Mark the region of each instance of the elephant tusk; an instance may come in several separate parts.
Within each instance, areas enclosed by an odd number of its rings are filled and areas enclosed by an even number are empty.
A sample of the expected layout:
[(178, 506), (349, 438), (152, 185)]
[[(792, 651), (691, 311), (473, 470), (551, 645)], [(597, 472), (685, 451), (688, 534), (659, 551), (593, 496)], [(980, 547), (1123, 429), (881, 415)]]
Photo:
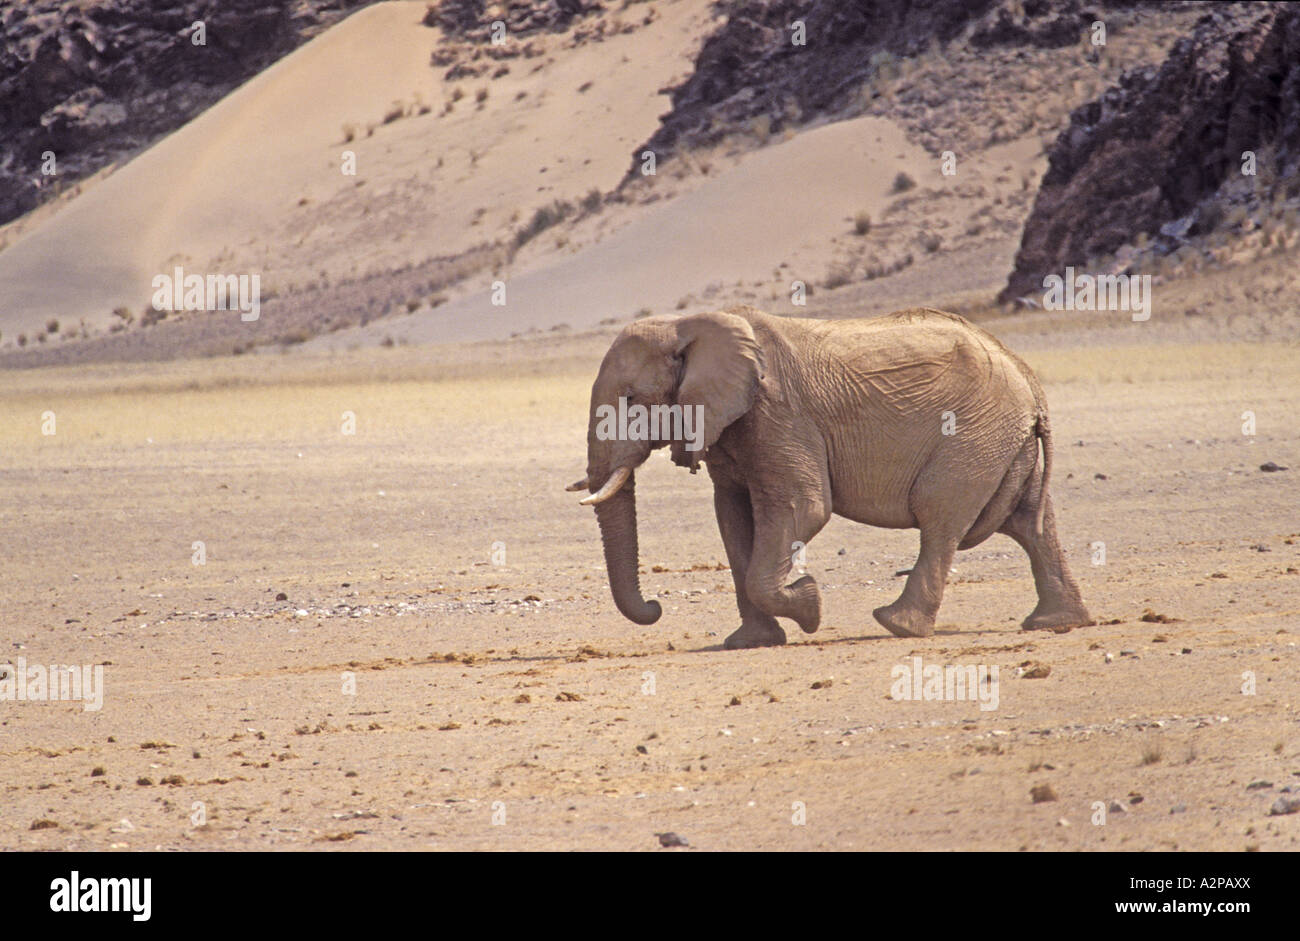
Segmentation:
[(581, 505), (593, 505), (601, 503), (615, 495), (621, 488), (631, 474), (631, 468), (623, 466), (616, 469), (599, 491), (579, 501)]
[(565, 487), (565, 489), (570, 492), (574, 492), (588, 489), (589, 485), (589, 477), (585, 477)]

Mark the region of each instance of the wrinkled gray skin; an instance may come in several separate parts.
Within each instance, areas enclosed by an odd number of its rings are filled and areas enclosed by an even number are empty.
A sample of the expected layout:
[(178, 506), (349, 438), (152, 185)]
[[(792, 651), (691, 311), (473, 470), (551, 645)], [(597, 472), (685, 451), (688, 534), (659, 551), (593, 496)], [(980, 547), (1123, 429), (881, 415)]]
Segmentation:
[[(573, 486), (596, 494), (620, 468), (634, 470), (664, 441), (598, 440), (596, 407), (627, 395), (632, 403), (703, 405), (705, 450), (688, 452), (680, 441), (671, 443), (673, 461), (691, 467), (703, 459), (714, 485), (716, 515), (734, 579), (742, 625), (725, 640), (727, 649), (779, 645), (787, 640), (777, 618), (792, 618), (806, 633), (818, 630), (821, 614), (820, 592), (809, 574), (787, 584), (797, 541), (807, 545), (834, 514), (872, 526), (920, 529), (920, 553), (899, 599), (874, 611), (876, 619), (896, 636), (930, 636), (955, 551), (976, 546), (997, 531), (1012, 537), (1028, 553), (1039, 601), (1022, 626), (1026, 629), (1066, 628), (1092, 623), (1059, 545), (1048, 487), (1053, 446), (1043, 391), (1030, 369), (992, 336), (954, 314), (916, 308), (875, 319), (828, 321), (772, 317), (743, 306), (723, 312), (636, 321), (623, 330), (604, 358), (590, 398), (587, 477)], [(614, 494), (595, 504), (613, 596), (619, 611), (637, 624), (652, 624), (661, 614), (659, 603), (643, 599), (639, 583), (634, 472)]]

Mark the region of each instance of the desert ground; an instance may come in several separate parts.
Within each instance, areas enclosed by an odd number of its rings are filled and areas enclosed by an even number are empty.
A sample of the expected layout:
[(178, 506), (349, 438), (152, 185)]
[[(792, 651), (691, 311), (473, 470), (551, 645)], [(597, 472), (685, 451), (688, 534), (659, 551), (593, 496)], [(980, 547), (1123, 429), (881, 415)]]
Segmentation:
[[(425, 2), (368, 4), (302, 44), (187, 123), (105, 163), (0, 231), (0, 664), (103, 666), (102, 703), (0, 700), (0, 848), (22, 850), (1296, 850), (1300, 841), (1300, 331), (1300, 188), (1238, 180), (1206, 231), (1136, 232), (1115, 256), (1079, 259), (1099, 271), (1122, 255), (1154, 278), (1151, 319), (1136, 323), (1127, 312), (1044, 311), (1031, 295), (997, 306), (1050, 161), (1080, 113), (1131, 68), (1158, 64), (1205, 12), (1193, 4), (1107, 9), (1108, 48), (1008, 39), (995, 9), (949, 44), (901, 43), (823, 110), (727, 114), (766, 89), (762, 80), (708, 109), (649, 177), (631, 171), (643, 146), (693, 106), (670, 93), (693, 75), (718, 81), (700, 53), (725, 17), (709, 0), (628, 3), (523, 36), (506, 59), (424, 24)], [(642, 588), (664, 608), (650, 628), (623, 620), (610, 597), (594, 513), (563, 487), (585, 474), (588, 394), (605, 349), (634, 317), (725, 308), (741, 302), (784, 316), (867, 317), (922, 304), (962, 313), (994, 333), (1038, 371), (1049, 399), (1056, 446), (1052, 490), (1061, 538), (1096, 624), (1059, 634), (1020, 630), (1036, 599), (1027, 557), (1004, 535), (957, 555), (934, 638), (896, 639), (870, 613), (899, 594), (919, 536), (834, 520), (808, 547), (805, 567), (823, 589), (823, 626), (778, 648), (726, 652), (721, 641), (740, 623), (708, 484), (657, 455), (638, 472)], [(178, 264), (193, 272), (261, 272), (265, 306), (254, 324), (229, 311), (161, 312), (149, 307), (151, 277)], [(981, 700), (897, 698), (895, 671), (921, 663), (998, 671)], [(1262, 147), (1260, 180), (1282, 176)]]
[[(643, 586), (665, 606), (660, 623), (643, 629), (619, 617), (608, 594), (593, 513), (561, 488), (583, 472), (586, 394), (610, 332), (451, 346), (180, 361), (147, 369), (125, 364), (10, 373), (1, 391), (6, 655), (39, 664), (105, 664), (102, 710), (71, 702), (5, 703), (0, 846), (29, 849), (661, 849), (656, 833), (677, 833), (694, 849), (1296, 849), (1296, 816), (1269, 816), (1271, 804), (1300, 786), (1297, 692), (1300, 553), (1294, 470), (1266, 473), (1261, 464), (1300, 465), (1292, 419), (1300, 405), (1295, 344), (1276, 338), (1244, 342), (1123, 323), (1112, 314), (1073, 329), (1040, 315), (987, 322), (1044, 377), (1058, 442), (1054, 488), (1062, 535), (1097, 625), (1059, 635), (1018, 630), (1034, 596), (1026, 558), (1002, 535), (958, 556), (934, 639), (891, 638), (868, 613), (895, 596), (917, 548), (916, 532), (875, 530), (837, 519), (809, 546), (807, 567), (825, 591), (823, 628), (782, 648), (726, 652), (720, 641), (739, 622), (706, 482), (656, 457), (639, 474)], [(998, 705), (893, 699), (891, 668), (913, 659), (999, 668)], [(1243, 435), (1243, 411), (1256, 415), (1256, 434)]]

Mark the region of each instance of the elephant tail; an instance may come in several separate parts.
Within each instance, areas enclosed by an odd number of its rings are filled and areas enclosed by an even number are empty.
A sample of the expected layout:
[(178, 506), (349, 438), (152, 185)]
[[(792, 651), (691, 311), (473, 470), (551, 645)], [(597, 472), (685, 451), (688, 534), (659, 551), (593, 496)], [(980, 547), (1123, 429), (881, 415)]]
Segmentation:
[(1043, 471), (1040, 484), (1036, 518), (1036, 532), (1041, 535), (1043, 531), (1044, 518), (1053, 456), (1052, 436), (1048, 416), (1045, 410), (1039, 409), (1036, 420), (1035, 434), (1042, 448), (1043, 460)]

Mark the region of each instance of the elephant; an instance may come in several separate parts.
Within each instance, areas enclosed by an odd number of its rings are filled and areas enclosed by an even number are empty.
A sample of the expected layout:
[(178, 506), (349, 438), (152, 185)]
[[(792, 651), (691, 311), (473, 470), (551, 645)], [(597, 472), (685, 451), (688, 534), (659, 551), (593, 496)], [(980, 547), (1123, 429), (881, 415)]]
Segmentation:
[(639, 319), (622, 329), (603, 359), (590, 394), (586, 476), (566, 489), (589, 491), (582, 504), (595, 506), (613, 600), (623, 616), (642, 626), (658, 621), (662, 607), (640, 593), (634, 471), (657, 449), (669, 445), (672, 461), (695, 472), (703, 461), (713, 484), (716, 516), (735, 586), (741, 626), (724, 641), (727, 649), (782, 645), (787, 638), (777, 618), (792, 619), (807, 634), (819, 629), (821, 593), (810, 574), (785, 584), (798, 552), (826, 525), (832, 513), (870, 526), (920, 529), (920, 551), (898, 600), (874, 610), (874, 618), (896, 637), (930, 637), (955, 551), (977, 546), (997, 531), (1013, 538), (1028, 555), (1038, 600), (1021, 628), (1064, 630), (1092, 623), (1059, 544), (1049, 490), (1054, 446), (1042, 385), (1027, 365), (991, 334), (954, 313), (918, 307), (871, 319), (823, 320), (773, 316), (744, 305), (720, 311)]

